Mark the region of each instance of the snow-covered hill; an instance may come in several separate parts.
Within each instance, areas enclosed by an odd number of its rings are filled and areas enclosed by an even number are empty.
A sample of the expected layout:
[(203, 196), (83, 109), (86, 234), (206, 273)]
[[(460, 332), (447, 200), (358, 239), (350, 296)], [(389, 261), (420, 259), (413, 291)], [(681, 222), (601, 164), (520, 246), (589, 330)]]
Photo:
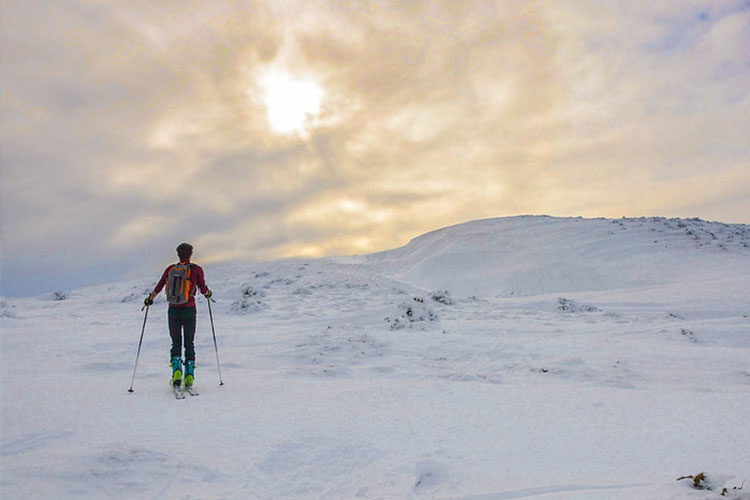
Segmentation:
[(611, 220), (607, 219), (557, 218), (542, 216), (523, 216), (471, 222), (438, 230), (416, 238), (404, 247), (370, 256), (370, 262), (380, 264), (385, 272), (401, 280), (430, 289), (450, 289), (464, 296), (503, 297), (558, 292), (571, 292), (643, 287), (704, 278), (715, 278), (718, 272), (724, 277), (742, 269), (750, 252), (750, 226), (736, 224), (732, 225), (695, 219), (690, 220), (653, 218)]
[[(217, 301), (213, 309), (224, 386), (220, 384), (206, 302), (199, 300), (197, 396), (176, 402), (167, 384), (169, 343), (163, 298), (150, 308), (133, 393), (128, 393), (143, 319), (142, 300), (158, 276), (27, 299), (0, 299), (2, 408), (0, 493), (2, 498), (401, 499), (661, 499), (750, 498), (750, 425), (750, 227), (693, 220), (641, 219), (603, 220), (519, 217), (472, 222), (428, 233), (399, 249), (368, 256), (204, 267)], [(699, 490), (679, 477), (706, 472)]]

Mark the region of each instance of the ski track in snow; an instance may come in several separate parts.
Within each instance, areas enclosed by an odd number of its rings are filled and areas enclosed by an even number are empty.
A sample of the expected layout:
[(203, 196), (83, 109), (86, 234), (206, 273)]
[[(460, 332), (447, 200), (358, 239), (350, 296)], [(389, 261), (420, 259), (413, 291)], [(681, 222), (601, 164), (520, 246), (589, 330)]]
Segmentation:
[[(732, 491), (750, 477), (750, 272), (750, 230), (747, 226), (669, 219), (590, 220), (519, 217), (474, 222), (426, 234), (400, 249), (368, 256), (206, 267), (208, 284), (215, 292), (214, 314), (224, 386), (220, 386), (206, 304), (199, 299), (196, 382), (200, 397), (176, 401), (165, 381), (170, 375), (164, 298), (150, 309), (132, 395), (128, 392), (143, 315), (139, 306), (153, 281), (103, 285), (29, 299), (0, 299), (2, 416), (0, 492), (3, 498), (243, 498), (276, 499), (435, 498), (461, 500), (544, 499), (749, 498), (750, 486)], [(675, 478), (704, 471), (729, 492), (696, 490)]]

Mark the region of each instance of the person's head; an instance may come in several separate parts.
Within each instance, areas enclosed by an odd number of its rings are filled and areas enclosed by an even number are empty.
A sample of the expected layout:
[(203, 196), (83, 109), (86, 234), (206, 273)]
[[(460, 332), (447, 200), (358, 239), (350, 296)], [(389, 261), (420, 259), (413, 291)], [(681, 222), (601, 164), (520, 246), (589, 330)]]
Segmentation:
[(192, 255), (193, 251), (193, 246), (188, 243), (181, 243), (176, 249), (178, 256), (181, 261), (185, 261), (189, 259)]

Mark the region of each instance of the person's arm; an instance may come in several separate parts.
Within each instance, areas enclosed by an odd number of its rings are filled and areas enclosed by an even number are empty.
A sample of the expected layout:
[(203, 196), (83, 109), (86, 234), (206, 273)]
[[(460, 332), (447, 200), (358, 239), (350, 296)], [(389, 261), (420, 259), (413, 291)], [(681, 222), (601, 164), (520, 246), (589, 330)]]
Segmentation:
[(166, 283), (171, 266), (168, 266), (165, 270), (160, 280), (157, 284), (154, 289), (149, 296), (149, 299), (153, 300), (162, 290)]
[(205, 279), (203, 269), (199, 266), (195, 265), (195, 273), (196, 283), (198, 288), (204, 296), (210, 297), (211, 292), (208, 288), (205, 283)]

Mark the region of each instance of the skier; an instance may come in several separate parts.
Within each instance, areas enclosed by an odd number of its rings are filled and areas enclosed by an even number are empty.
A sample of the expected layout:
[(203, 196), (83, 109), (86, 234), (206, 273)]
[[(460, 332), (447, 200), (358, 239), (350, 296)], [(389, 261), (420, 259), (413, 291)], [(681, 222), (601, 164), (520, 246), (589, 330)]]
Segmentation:
[(196, 317), (195, 294), (198, 288), (206, 298), (211, 298), (212, 292), (206, 287), (203, 269), (198, 265), (191, 262), (193, 247), (187, 243), (181, 243), (176, 249), (179, 259), (179, 263), (168, 266), (154, 289), (144, 301), (145, 305), (152, 305), (155, 298), (166, 284), (167, 299), (169, 303), (168, 316), (168, 325), (172, 343), (171, 347), (172, 385), (178, 388), (181, 384), (183, 376), (182, 365), (182, 347), (184, 338), (185, 372), (184, 384), (189, 388), (193, 385), (195, 374), (195, 361), (194, 338), (196, 326)]

